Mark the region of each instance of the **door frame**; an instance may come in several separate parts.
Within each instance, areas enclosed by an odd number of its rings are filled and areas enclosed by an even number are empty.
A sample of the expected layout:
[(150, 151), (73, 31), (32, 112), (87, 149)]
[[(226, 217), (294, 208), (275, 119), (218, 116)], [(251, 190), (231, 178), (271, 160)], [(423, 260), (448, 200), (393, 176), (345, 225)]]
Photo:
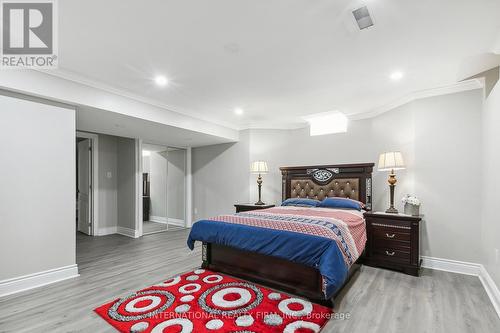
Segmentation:
[(92, 207), (91, 214), (91, 224), (90, 233), (93, 237), (99, 235), (99, 211), (98, 202), (99, 204), (98, 195), (98, 181), (99, 177), (98, 162), (98, 135), (93, 133), (83, 132), (77, 130), (75, 138), (84, 138), (90, 140), (91, 153), (91, 172), (92, 176), (90, 180), (91, 187), (92, 191), (91, 202)]
[(135, 210), (136, 214), (135, 219), (135, 230), (136, 238), (143, 236), (143, 220), (142, 222), (143, 214), (143, 200), (142, 196), (143, 192), (142, 185), (142, 174), (143, 166), (142, 155), (142, 151), (143, 139), (135, 139), (135, 162), (136, 170), (135, 185), (136, 195)]
[(185, 171), (186, 175), (185, 180), (185, 193), (186, 197), (185, 202), (185, 228), (192, 228), (192, 222), (193, 218), (192, 211), (193, 198), (192, 193), (193, 188), (192, 181), (192, 150), (191, 146), (186, 148)]

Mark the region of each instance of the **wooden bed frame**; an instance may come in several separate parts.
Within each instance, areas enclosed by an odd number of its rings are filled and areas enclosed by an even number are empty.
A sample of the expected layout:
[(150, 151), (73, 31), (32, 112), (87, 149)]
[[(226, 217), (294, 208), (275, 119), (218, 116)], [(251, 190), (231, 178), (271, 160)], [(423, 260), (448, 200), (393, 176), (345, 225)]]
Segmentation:
[[(202, 243), (202, 267), (224, 273), (310, 299), (315, 302), (329, 306), (333, 306), (333, 300), (324, 298), (322, 290), (322, 277), (317, 269), (283, 259), (211, 243)], [(282, 175), (282, 199), (298, 197), (323, 199), (325, 197), (349, 197), (365, 203), (367, 210), (371, 210), (372, 202), (372, 177), (373, 163), (364, 163), (362, 164), (328, 165), (312, 166), (288, 167), (280, 168)], [(349, 271), (349, 279), (359, 268), (361, 264), (355, 263)]]

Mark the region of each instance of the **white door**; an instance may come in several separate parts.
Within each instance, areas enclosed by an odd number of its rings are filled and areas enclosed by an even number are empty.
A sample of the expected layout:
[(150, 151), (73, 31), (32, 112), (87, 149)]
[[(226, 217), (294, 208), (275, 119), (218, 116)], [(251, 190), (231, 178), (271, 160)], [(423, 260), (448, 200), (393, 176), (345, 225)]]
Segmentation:
[(85, 139), (85, 140), (78, 142), (78, 190), (77, 202), (78, 206), (78, 231), (91, 235), (92, 209), (92, 204), (91, 173), (92, 168), (91, 159), (91, 143), (90, 139)]

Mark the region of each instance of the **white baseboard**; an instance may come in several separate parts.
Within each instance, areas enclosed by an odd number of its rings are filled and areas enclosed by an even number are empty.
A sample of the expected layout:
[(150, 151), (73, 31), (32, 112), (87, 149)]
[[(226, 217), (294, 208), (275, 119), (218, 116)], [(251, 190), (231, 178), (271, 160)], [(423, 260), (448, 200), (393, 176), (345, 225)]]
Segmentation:
[(72, 278), (79, 277), (77, 264), (67, 266), (49, 270), (0, 281), (0, 297), (5, 296), (24, 291)]
[(112, 234), (116, 234), (117, 232), (117, 227), (115, 226), (111, 227), (100, 228), (98, 229), (97, 236), (103, 236)]
[[(172, 218), (168, 218), (168, 224), (176, 225), (177, 226), (184, 227), (185, 225), (185, 221), (181, 219)], [(167, 224), (167, 219), (166, 217), (158, 216), (150, 216), (150, 221), (154, 222), (159, 223)]]
[(483, 285), (499, 317), (500, 317), (500, 292), (498, 288), (493, 280), (483, 265), (481, 265), (481, 269), (480, 273), (479, 278)]
[(437, 270), (469, 275), (476, 276), (479, 278), (489, 298), (500, 319), (500, 291), (491, 277), (483, 265), (481, 264), (467, 262), (438, 258), (422, 256), (422, 267)]
[(139, 232), (136, 230), (124, 227), (118, 226), (117, 229), (116, 233), (129, 237), (134, 238), (138, 238), (139, 236)]
[(167, 223), (167, 219), (164, 217), (158, 216), (154, 216), (152, 215), (149, 217), (149, 221), (153, 222), (166, 224)]
[(422, 256), (422, 267), (431, 269), (444, 271), (462, 274), (478, 276), (480, 272), (480, 268), (482, 265), (474, 263), (452, 260), (432, 257)]

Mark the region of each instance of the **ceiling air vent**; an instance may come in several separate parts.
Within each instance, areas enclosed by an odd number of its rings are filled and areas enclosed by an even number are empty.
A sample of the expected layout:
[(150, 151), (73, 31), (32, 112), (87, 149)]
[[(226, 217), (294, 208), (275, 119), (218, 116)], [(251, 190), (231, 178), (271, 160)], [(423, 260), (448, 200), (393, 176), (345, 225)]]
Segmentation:
[(363, 6), (353, 11), (352, 12), (360, 30), (361, 30), (365, 29), (374, 25), (372, 18), (368, 10), (367, 6)]

